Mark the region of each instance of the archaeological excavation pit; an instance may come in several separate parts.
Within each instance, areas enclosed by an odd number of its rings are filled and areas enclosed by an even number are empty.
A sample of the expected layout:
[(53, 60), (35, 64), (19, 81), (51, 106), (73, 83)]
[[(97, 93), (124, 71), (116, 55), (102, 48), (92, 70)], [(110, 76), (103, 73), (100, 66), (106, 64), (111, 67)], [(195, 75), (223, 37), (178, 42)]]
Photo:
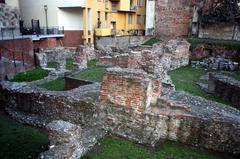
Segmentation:
[(70, 77), (65, 77), (56, 79), (51, 81), (49, 81), (38, 86), (45, 89), (46, 89), (50, 91), (67, 91), (83, 86), (93, 84), (93, 82), (85, 80), (72, 77), (68, 76)]

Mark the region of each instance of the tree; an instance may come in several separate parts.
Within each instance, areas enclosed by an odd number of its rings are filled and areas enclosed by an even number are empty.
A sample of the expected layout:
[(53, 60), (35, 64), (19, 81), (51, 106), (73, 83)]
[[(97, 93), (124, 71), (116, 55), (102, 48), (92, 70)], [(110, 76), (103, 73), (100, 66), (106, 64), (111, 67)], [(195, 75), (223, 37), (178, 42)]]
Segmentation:
[(238, 4), (239, 0), (219, 0), (215, 2), (214, 2), (211, 7), (207, 12), (208, 13), (203, 14), (201, 22), (203, 26), (208, 25), (219, 23), (228, 23), (235, 24), (236, 22), (236, 17), (239, 13), (239, 8)]

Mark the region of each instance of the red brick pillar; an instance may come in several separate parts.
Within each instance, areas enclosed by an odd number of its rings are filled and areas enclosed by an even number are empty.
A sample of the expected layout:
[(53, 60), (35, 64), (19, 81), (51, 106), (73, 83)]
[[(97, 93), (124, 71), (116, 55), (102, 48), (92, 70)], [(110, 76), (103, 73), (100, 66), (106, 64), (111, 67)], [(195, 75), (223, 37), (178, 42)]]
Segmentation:
[(152, 104), (156, 104), (158, 96), (160, 95), (160, 87), (161, 83), (160, 80), (155, 80), (157, 79), (152, 78), (153, 76), (148, 74), (142, 70), (137, 69), (119, 68), (109, 68), (104, 75), (100, 93), (100, 98), (101, 102), (108, 103), (110, 103), (115, 106), (121, 106), (130, 107), (135, 109), (140, 112), (142, 112)]

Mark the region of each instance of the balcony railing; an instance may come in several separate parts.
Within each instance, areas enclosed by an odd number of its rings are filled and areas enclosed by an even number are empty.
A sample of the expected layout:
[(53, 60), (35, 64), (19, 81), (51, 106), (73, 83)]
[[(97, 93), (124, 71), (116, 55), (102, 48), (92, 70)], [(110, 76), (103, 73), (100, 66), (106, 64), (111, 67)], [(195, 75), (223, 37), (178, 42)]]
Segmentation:
[(40, 27), (40, 28), (36, 30), (37, 29), (27, 28), (0, 28), (0, 40), (10, 40), (14, 39), (31, 38), (37, 37), (41, 38), (41, 36), (48, 36), (55, 37), (64, 36), (64, 27), (54, 26), (52, 27), (48, 27), (48, 29), (45, 27)]

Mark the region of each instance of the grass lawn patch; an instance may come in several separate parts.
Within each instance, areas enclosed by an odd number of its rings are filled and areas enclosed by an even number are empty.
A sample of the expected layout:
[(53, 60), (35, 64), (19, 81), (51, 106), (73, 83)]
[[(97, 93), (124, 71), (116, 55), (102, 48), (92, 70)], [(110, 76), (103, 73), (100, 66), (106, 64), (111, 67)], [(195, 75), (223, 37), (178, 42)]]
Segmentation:
[(14, 79), (9, 80), (12, 82), (28, 82), (42, 79), (47, 76), (48, 76), (49, 71), (45, 70), (41, 68), (38, 68), (28, 71), (16, 74), (13, 78)]
[[(214, 154), (184, 146), (176, 143), (170, 142), (163, 143), (160, 147), (158, 147), (155, 149), (151, 149), (131, 142), (126, 140), (113, 137), (107, 137), (97, 146), (93, 152), (88, 155), (83, 157), (83, 159), (225, 159), (224, 157), (219, 155), (220, 154)], [(228, 157), (228, 159), (231, 159), (231, 157)]]
[(154, 37), (148, 40), (141, 45), (144, 45), (152, 46), (156, 43), (162, 41), (159, 37)]
[(65, 89), (65, 80), (62, 78), (60, 78), (55, 80), (42, 84), (43, 85), (39, 85), (39, 87), (44, 88), (51, 91), (64, 91)]
[(87, 69), (84, 70), (74, 76), (74, 78), (82, 79), (85, 80), (89, 80), (95, 82), (101, 82), (105, 71), (105, 68), (103, 67), (96, 66), (97, 62), (97, 61), (95, 58), (94, 60), (90, 60), (87, 64)]
[(70, 70), (74, 70), (74, 60), (71, 58), (67, 58), (66, 61), (66, 69)]
[(192, 94), (198, 96), (200, 96), (209, 100), (212, 100), (221, 103), (229, 105), (231, 105), (233, 104), (229, 102), (222, 99), (222, 98), (211, 95), (207, 93), (203, 90), (197, 85), (196, 86), (196, 82), (198, 82), (200, 77), (208, 73), (207, 72), (207, 71), (202, 68), (192, 68), (191, 66), (187, 66), (169, 72), (169, 76), (170, 75), (173, 82), (175, 84), (176, 90), (180, 91), (184, 91)]
[(0, 116), (0, 158), (3, 159), (19, 159), (36, 158), (39, 154), (41, 152), (46, 150), (48, 141), (47, 138), (46, 134), (41, 130), (26, 126), (23, 125), (15, 122), (3, 116)]
[(101, 67), (91, 67), (93, 68), (88, 68), (75, 75), (74, 78), (82, 79), (85, 80), (89, 80), (95, 82), (101, 82), (105, 71), (105, 68)]
[(93, 60), (88, 61), (87, 66), (87, 68), (93, 68), (98, 66), (96, 66), (97, 62), (97, 59), (93, 59)]
[(240, 71), (236, 71), (238, 72), (235, 72), (233, 76), (235, 79), (240, 81)]

